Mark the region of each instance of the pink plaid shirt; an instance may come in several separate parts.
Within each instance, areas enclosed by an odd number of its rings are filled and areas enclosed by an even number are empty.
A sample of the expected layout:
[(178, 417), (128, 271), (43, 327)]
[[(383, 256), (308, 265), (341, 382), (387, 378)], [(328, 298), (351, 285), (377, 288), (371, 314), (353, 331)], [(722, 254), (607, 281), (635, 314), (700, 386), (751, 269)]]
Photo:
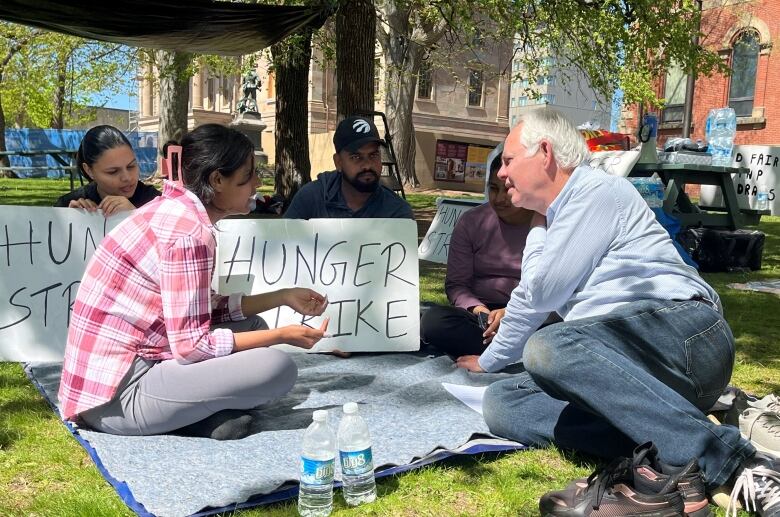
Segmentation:
[(110, 401), (136, 356), (149, 360), (175, 359), (181, 363), (191, 363), (231, 354), (234, 344), (232, 331), (226, 329), (210, 330), (211, 323), (244, 319), (241, 309), (241, 295), (220, 296), (211, 290), (216, 244), (214, 230), (204, 207), (195, 195), (180, 186), (166, 182), (162, 196), (135, 211), (104, 238), (87, 266), (72, 310), (59, 393), (63, 417), (70, 419), (82, 412)]

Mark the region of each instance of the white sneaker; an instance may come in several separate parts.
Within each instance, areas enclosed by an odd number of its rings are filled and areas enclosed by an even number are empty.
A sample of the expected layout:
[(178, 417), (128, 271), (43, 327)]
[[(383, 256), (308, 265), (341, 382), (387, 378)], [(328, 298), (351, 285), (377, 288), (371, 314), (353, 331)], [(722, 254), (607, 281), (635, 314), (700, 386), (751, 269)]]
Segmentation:
[(748, 400), (747, 404), (750, 407), (756, 408), (768, 411), (772, 411), (776, 413), (780, 413), (780, 400), (775, 394), (770, 394), (760, 399), (754, 400)]
[(780, 413), (767, 409), (763, 409), (756, 407), (751, 407), (740, 413), (739, 420), (739, 428), (743, 437), (751, 442), (757, 450), (780, 458)]

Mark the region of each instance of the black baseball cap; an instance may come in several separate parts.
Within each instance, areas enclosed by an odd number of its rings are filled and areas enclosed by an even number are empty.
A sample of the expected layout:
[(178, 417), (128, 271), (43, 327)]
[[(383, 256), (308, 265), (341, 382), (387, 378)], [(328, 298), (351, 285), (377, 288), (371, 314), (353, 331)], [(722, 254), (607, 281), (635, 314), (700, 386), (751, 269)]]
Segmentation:
[(377, 143), (386, 147), (386, 142), (380, 138), (378, 130), (371, 118), (359, 116), (350, 116), (340, 122), (335, 132), (333, 139), (336, 152), (338, 153), (344, 150), (351, 152), (356, 151), (368, 143)]

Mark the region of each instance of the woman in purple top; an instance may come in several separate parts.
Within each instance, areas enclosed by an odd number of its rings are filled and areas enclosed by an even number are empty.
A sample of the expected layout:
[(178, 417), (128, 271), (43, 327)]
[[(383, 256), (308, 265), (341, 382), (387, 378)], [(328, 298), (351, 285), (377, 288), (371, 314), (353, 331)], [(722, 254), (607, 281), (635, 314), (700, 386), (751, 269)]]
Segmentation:
[(500, 154), (491, 164), (487, 192), (488, 202), (464, 213), (456, 224), (451, 238), (448, 255), (445, 291), (452, 306), (434, 306), (425, 311), (421, 319), (421, 341), (454, 357), (472, 354), (481, 354), (496, 333), (511, 293), (520, 280), (521, 261), (532, 211), (512, 206), (503, 182), (496, 175), (501, 164)]

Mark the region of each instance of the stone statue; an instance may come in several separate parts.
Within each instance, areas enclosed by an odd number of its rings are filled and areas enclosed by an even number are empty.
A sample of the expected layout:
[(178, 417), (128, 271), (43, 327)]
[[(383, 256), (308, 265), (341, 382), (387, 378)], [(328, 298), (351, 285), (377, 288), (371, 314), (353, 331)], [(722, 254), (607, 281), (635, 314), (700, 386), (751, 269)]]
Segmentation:
[(256, 99), (256, 93), (262, 84), (255, 70), (251, 69), (244, 75), (242, 85), (243, 97), (239, 102), (237, 107), (238, 113), (258, 113), (258, 107)]

